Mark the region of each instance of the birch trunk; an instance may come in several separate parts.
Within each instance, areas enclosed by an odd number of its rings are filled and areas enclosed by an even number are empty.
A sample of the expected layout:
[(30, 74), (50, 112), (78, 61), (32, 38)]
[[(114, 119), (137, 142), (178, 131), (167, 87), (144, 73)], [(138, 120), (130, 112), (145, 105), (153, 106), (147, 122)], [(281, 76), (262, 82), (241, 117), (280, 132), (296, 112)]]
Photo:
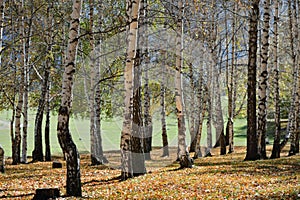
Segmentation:
[(194, 110), (195, 106), (195, 95), (194, 90), (195, 92), (194, 77), (194, 72), (192, 63), (190, 63), (189, 66), (189, 75), (190, 79), (191, 95), (190, 112), (189, 116), (190, 118), (190, 134), (191, 140), (189, 152), (195, 152), (196, 144), (197, 140), (196, 138), (195, 121), (195, 117), (196, 111)]
[[(140, 8), (139, 10), (140, 14), (138, 18), (138, 26), (139, 30), (137, 32), (137, 38), (136, 53), (134, 58), (134, 62), (133, 95), (133, 118), (132, 141), (132, 154), (133, 172), (133, 176), (137, 176), (145, 174), (146, 172), (145, 162), (144, 147), (143, 145), (146, 138), (145, 138), (143, 129), (142, 110), (141, 86), (141, 79), (142, 75), (141, 64), (144, 63), (144, 57), (143, 52), (144, 53), (143, 49), (145, 44), (145, 28), (143, 25), (144, 17), (143, 13), (144, 11), (145, 2), (142, 0), (140, 2)], [(140, 26), (141, 23), (141, 28)]]
[(273, 84), (275, 89), (274, 91), (275, 109), (274, 117), (275, 121), (275, 127), (274, 140), (271, 158), (280, 158), (280, 139), (281, 135), (280, 130), (281, 129), (280, 124), (280, 96), (279, 79), (279, 75), (278, 54), (278, 31), (279, 15), (279, 11), (278, 0), (274, 0), (274, 7), (275, 11), (274, 16), (274, 44), (273, 43), (274, 50), (273, 48), (274, 59), (273, 63), (274, 67), (274, 80)]
[(132, 146), (132, 142), (131, 137), (132, 139), (133, 119), (133, 94), (134, 82), (133, 78), (134, 74), (134, 63), (136, 55), (137, 41), (137, 35), (138, 21), (140, 1), (138, 0), (137, 1), (127, 0), (126, 5), (127, 23), (128, 21), (127, 30), (127, 36), (126, 40), (127, 44), (126, 61), (124, 72), (124, 87), (125, 91), (124, 106), (125, 106), (124, 111), (124, 117), (122, 130), (121, 135), (120, 150), (121, 148), (121, 179), (124, 180), (133, 177), (133, 171), (132, 154), (131, 150)]
[(187, 150), (186, 139), (186, 129), (185, 125), (184, 106), (183, 96), (182, 83), (182, 70), (183, 60), (182, 56), (183, 50), (183, 40), (182, 42), (183, 34), (182, 36), (183, 30), (183, 14), (184, 8), (182, 0), (178, 0), (178, 13), (176, 35), (176, 61), (175, 84), (175, 96), (176, 108), (178, 124), (178, 156), (180, 163), (180, 167), (183, 168), (191, 168), (193, 163), (191, 159)]
[[(166, 74), (165, 67), (165, 59), (164, 60), (163, 58), (163, 63), (161, 67), (162, 68), (161, 79), (161, 88), (160, 92), (161, 102), (160, 100), (161, 106), (161, 120), (162, 136), (162, 140), (163, 148), (162, 157), (168, 157), (169, 155), (168, 138), (167, 134), (166, 121), (166, 112), (165, 97), (166, 93), (165, 80), (165, 72)], [(166, 52), (163, 54), (164, 58), (167, 58), (166, 57)]]
[(82, 1), (80, 0), (73, 0), (71, 19), (66, 59), (64, 72), (63, 77), (62, 89), (61, 96), (61, 104), (59, 110), (58, 117), (57, 134), (59, 142), (66, 159), (67, 171), (66, 185), (66, 189), (67, 195), (71, 196), (75, 196), (79, 197), (82, 196), (81, 184), (80, 161), (79, 153), (70, 133), (69, 128), (70, 113), (72, 106), (73, 76), (75, 72), (75, 66), (77, 50), (80, 23), (80, 17)]
[(0, 1), (0, 66), (2, 66), (2, 59), (3, 43), (3, 36), (4, 24), (5, 10), (4, 12), (5, 8), (5, 1), (1, 0)]
[[(228, 118), (226, 132), (226, 137), (228, 134), (228, 143), (229, 147), (228, 149), (228, 153), (233, 153), (234, 151), (234, 121), (233, 123), (234, 115), (234, 98), (233, 94), (234, 90), (234, 75), (235, 55), (235, 35), (236, 17), (235, 15), (232, 24), (232, 36), (231, 41), (232, 39), (231, 46), (231, 60), (230, 70), (228, 66), (227, 74), (228, 73), (227, 83), (228, 97)], [(237, 11), (236, 10), (236, 4), (234, 4), (233, 12)], [(226, 138), (226, 142), (227, 144), (227, 140)]]
[(25, 63), (25, 53), (24, 48), (23, 46), (25, 42), (24, 35), (24, 28), (22, 23), (23, 17), (23, 6), (22, 1), (20, 7), (19, 5), (20, 11), (21, 20), (19, 32), (20, 30), (20, 41), (22, 45), (20, 56), (20, 65), (19, 69), (21, 73), (20, 74), (19, 90), (18, 97), (18, 101), (16, 109), (15, 122), (15, 130), (14, 139), (12, 144), (13, 148), (13, 160), (12, 164), (17, 164), (21, 162), (21, 120), (23, 108), (24, 100), (24, 93)]
[(245, 160), (258, 160), (257, 144), (256, 117), (256, 82), (257, 60), (257, 48), (258, 30), (259, 4), (259, 0), (252, 1), (252, 7), (250, 13), (249, 38), (248, 73), (247, 91), (248, 95), (247, 110), (247, 151), (246, 155)]
[(262, 60), (259, 79), (258, 95), (259, 99), (258, 106), (258, 125), (257, 129), (258, 141), (258, 155), (261, 159), (265, 159), (267, 158), (266, 153), (266, 137), (267, 105), (267, 101), (268, 79), (268, 66), (269, 38), (269, 31), (270, 25), (269, 27), (270, 15), (270, 0), (265, 0), (264, 3), (263, 27), (262, 40)]
[[(26, 39), (22, 42), (24, 42), (23, 46), (24, 56), (24, 90), (23, 117), (23, 121), (22, 134), (23, 132), (22, 139), (22, 149), (21, 162), (23, 163), (27, 163), (27, 142), (28, 112), (28, 103), (29, 83), (29, 76), (30, 74), (29, 69), (30, 71), (29, 64), (29, 55), (30, 41), (30, 37), (32, 22), (32, 18), (29, 19), (27, 31), (25, 31), (25, 23), (24, 14), (22, 16), (22, 27), (23, 35), (26, 37)], [(25, 9), (24, 2), (23, 0), (22, 1), (22, 7), (23, 11)], [(28, 34), (25, 36), (25, 32)]]
[(50, 81), (49, 79), (47, 86), (47, 91), (45, 99), (46, 99), (45, 110), (46, 114), (45, 119), (46, 117), (45, 126), (45, 131), (44, 129), (45, 135), (45, 161), (51, 161), (51, 155), (50, 138)]
[[(101, 100), (100, 83), (98, 82), (100, 79), (100, 57), (95, 53), (101, 52), (101, 49), (95, 49), (94, 28), (94, 10), (95, 4), (94, 0), (89, 0), (90, 14), (89, 12), (90, 21), (89, 25), (90, 39), (91, 59), (90, 66), (90, 90), (87, 98), (89, 106), (90, 114), (90, 137), (91, 165), (100, 165), (108, 162), (106, 158), (104, 157), (103, 152), (101, 133)], [(102, 2), (99, 3), (100, 11), (102, 13)], [(100, 13), (100, 17), (99, 21), (103, 20), (102, 19), (102, 14)]]
[(295, 92), (296, 97), (295, 102), (295, 116), (294, 122), (295, 122), (294, 126), (294, 130), (291, 134), (289, 156), (296, 155), (294, 154), (299, 153), (299, 132), (300, 132), (299, 128), (300, 116), (299, 117), (300, 111), (300, 101), (299, 103), (300, 95), (299, 97), (300, 93), (299, 94), (300, 88), (300, 80), (299, 75), (300, 57), (299, 59), (300, 51), (299, 45), (300, 43), (300, 39), (299, 28), (300, 16), (298, 11), (297, 13), (297, 9), (299, 9), (300, 3), (299, 1), (294, 1), (293, 6), (293, 16), (294, 20), (293, 25), (294, 23), (295, 41), (295, 61), (298, 69), (297, 84), (297, 88)]
[(201, 140), (203, 125), (204, 118), (206, 110), (207, 101), (208, 97), (208, 92), (207, 88), (204, 88), (203, 85), (203, 69), (201, 66), (199, 81), (199, 85), (197, 93), (197, 99), (199, 106), (199, 116), (196, 117), (200, 120), (196, 120), (196, 123), (200, 123), (199, 124), (196, 135), (196, 144), (194, 158), (195, 159), (202, 157), (201, 146)]
[(148, 73), (149, 69), (149, 60), (148, 39), (148, 1), (146, 0), (142, 0), (141, 3), (140, 13), (141, 11), (139, 22), (140, 29), (139, 39), (141, 55), (141, 63), (143, 69), (144, 67), (144, 82), (145, 80), (144, 87), (144, 136), (143, 140), (144, 150), (145, 159), (147, 160), (151, 160), (152, 142), (152, 134), (153, 130), (152, 117), (150, 111), (150, 93), (151, 93), (149, 85), (149, 77)]
[[(296, 102), (298, 98), (297, 95), (298, 82), (299, 66), (297, 65), (296, 54), (296, 50), (295, 43), (296, 43), (295, 39), (298, 38), (297, 31), (295, 26), (296, 22), (295, 17), (295, 9), (293, 6), (292, 0), (289, 0), (289, 8), (288, 12), (289, 18), (290, 40), (291, 52), (292, 58), (293, 78), (292, 84), (293, 84), (291, 96), (292, 96), (292, 100), (289, 111), (288, 117), (288, 121), (287, 130), (284, 140), (281, 142), (280, 147), (280, 151), (284, 148), (290, 138), (292, 141), (296, 131)], [(291, 142), (291, 149), (294, 148)], [(290, 156), (292, 152), (289, 152)]]

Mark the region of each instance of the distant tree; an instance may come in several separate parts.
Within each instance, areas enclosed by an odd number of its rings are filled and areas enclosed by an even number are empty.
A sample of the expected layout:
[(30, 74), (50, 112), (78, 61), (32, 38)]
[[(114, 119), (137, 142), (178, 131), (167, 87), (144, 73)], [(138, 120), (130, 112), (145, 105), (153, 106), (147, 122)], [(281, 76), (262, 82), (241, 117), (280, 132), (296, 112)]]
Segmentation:
[(163, 52), (163, 58), (162, 62), (161, 69), (160, 92), (160, 96), (161, 116), (161, 120), (162, 138), (162, 142), (163, 148), (162, 157), (168, 157), (169, 155), (168, 137), (167, 133), (166, 114), (166, 105), (165, 101), (166, 97), (166, 89), (165, 82), (166, 76), (165, 78), (166, 70), (166, 61), (165, 63), (166, 57), (167, 52)]
[[(290, 53), (292, 61), (292, 67), (293, 71), (291, 96), (292, 98), (289, 110), (288, 117), (288, 122), (285, 137), (283, 141), (282, 141), (280, 145), (280, 149), (282, 150), (288, 142), (289, 140), (293, 141), (297, 130), (296, 131), (297, 116), (296, 112), (297, 110), (298, 92), (297, 94), (298, 87), (298, 83), (299, 67), (297, 63), (297, 51), (296, 53), (297, 48), (295, 44), (297, 43), (298, 35), (298, 31), (296, 25), (296, 8), (295, 1), (291, 0), (288, 1), (289, 4), (288, 11), (289, 20), (290, 46)], [(291, 146), (290, 148), (289, 155), (293, 155), (295, 153), (294, 150), (295, 147), (293, 142), (291, 142)]]
[[(236, 28), (236, 15), (234, 15), (231, 26), (231, 64), (229, 67), (229, 45), (228, 40), (226, 47), (227, 54), (226, 65), (226, 78), (228, 97), (228, 118), (226, 128), (226, 142), (229, 146), (228, 151), (228, 153), (233, 153), (234, 151), (234, 120), (234, 75), (235, 55), (235, 45), (236, 34), (235, 36)], [(227, 22), (225, 26), (226, 26), (227, 31), (226, 32), (226, 40), (230, 39), (227, 37), (230, 37), (227, 32), (228, 30), (227, 26), (228, 28), (227, 14), (225, 17), (226, 22)], [(237, 12), (236, 11), (236, 4), (234, 1), (233, 9), (233, 13)]]
[(279, 15), (279, 11), (278, 0), (275, 0), (274, 3), (274, 11), (275, 9), (274, 16), (273, 24), (274, 28), (274, 36), (273, 49), (273, 53), (274, 77), (273, 86), (274, 84), (274, 97), (275, 111), (274, 113), (275, 125), (274, 140), (271, 158), (280, 158), (280, 140), (281, 136), (280, 129), (280, 97), (279, 78), (280, 78), (279, 74), (278, 53), (278, 31)]
[[(99, 62), (100, 57), (98, 54), (98, 48), (95, 48), (94, 25), (94, 14), (95, 4), (94, 0), (89, 0), (89, 39), (91, 55), (90, 54), (91, 59), (90, 66), (90, 91), (87, 97), (88, 102), (89, 106), (90, 118), (90, 129), (91, 151), (91, 165), (97, 165), (107, 163), (108, 161), (103, 153), (102, 141), (101, 132), (101, 100), (100, 81), (99, 83), (100, 77), (100, 60)], [(102, 12), (102, 2), (100, 2), (99, 5), (100, 8), (99, 11)], [(99, 20), (102, 20), (102, 13), (99, 13)]]
[(66, 159), (67, 170), (66, 187), (66, 191), (67, 195), (80, 197), (82, 195), (81, 184), (80, 161), (79, 153), (75, 144), (73, 141), (69, 128), (69, 123), (72, 105), (73, 77), (75, 70), (75, 66), (77, 50), (80, 22), (80, 18), (82, 2), (81, 0), (73, 0), (72, 12), (71, 17), (69, 33), (68, 45), (62, 84), (61, 103), (58, 114), (58, 118), (57, 133), (58, 139), (63, 152)]

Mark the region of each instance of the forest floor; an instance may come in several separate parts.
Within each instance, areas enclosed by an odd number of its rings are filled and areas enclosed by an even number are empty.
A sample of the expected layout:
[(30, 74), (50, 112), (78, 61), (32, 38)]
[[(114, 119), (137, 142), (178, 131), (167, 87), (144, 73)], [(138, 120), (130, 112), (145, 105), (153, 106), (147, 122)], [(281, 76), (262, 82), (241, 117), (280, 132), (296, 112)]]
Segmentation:
[[(212, 157), (198, 158), (195, 162), (195, 166), (190, 169), (179, 169), (179, 164), (175, 162), (168, 163), (164, 166), (156, 164), (162, 162), (157, 154), (152, 156), (153, 161), (147, 161), (147, 166), (148, 174), (124, 181), (119, 181), (120, 170), (106, 165), (98, 166), (90, 166), (89, 155), (81, 155), (81, 175), (83, 198), (64, 197), (58, 199), (300, 199), (300, 155), (290, 157), (286, 157), (287, 153), (287, 148), (283, 150), (281, 159), (273, 159), (254, 161), (243, 161), (246, 151), (245, 147), (236, 147), (234, 153), (220, 157), (218, 148), (212, 150)], [(52, 160), (60, 160), (63, 164), (63, 168), (59, 169), (52, 169), (52, 162), (40, 162), (27, 164), (11, 165), (11, 159), (6, 159), (6, 174), (0, 174), (0, 199), (32, 199), (37, 188), (59, 188), (61, 196), (65, 195), (65, 178), (66, 172), (65, 163), (61, 158), (57, 157)], [(107, 153), (108, 157), (118, 159), (118, 151)], [(268, 154), (270, 154), (271, 146), (268, 146)]]

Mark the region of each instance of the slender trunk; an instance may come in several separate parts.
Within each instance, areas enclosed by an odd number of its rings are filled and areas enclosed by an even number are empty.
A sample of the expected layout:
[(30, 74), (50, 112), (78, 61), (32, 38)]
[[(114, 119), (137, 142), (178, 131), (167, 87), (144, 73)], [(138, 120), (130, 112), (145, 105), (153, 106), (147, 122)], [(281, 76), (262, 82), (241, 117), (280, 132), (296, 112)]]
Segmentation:
[[(107, 163), (109, 162), (105, 156), (103, 150), (102, 140), (101, 129), (101, 86), (98, 82), (95, 86), (95, 126), (96, 146), (96, 150), (97, 160), (101, 161), (103, 163)], [(95, 82), (101, 79), (100, 75), (101, 61), (100, 63), (101, 57), (98, 56), (96, 60), (95, 69)], [(100, 1), (98, 4), (99, 9), (98, 9), (101, 13), (103, 10), (103, 1)], [(103, 20), (103, 16), (100, 12), (99, 18), (100, 26), (102, 27)], [(102, 37), (100, 37), (100, 45), (97, 46), (101, 49), (97, 49), (97, 52), (101, 52)], [(93, 23), (90, 24), (94, 24), (94, 21)]]
[[(22, 134), (23, 132), (22, 139), (22, 151), (21, 162), (23, 163), (27, 163), (27, 139), (28, 119), (28, 103), (29, 83), (29, 76), (30, 74), (29, 69), (30, 71), (29, 64), (29, 54), (30, 40), (30, 36), (32, 24), (32, 16), (29, 20), (27, 33), (29, 34), (27, 35), (26, 36), (26, 40), (24, 40), (23, 48), (24, 54), (24, 92), (23, 117), (23, 129)], [(22, 20), (22, 25), (24, 33), (24, 37), (25, 35), (25, 21), (24, 16)], [(22, 1), (22, 9), (26, 9), (24, 7), (24, 1)]]
[(75, 72), (75, 66), (77, 50), (79, 30), (80, 24), (80, 17), (82, 1), (80, 0), (74, 0), (73, 3), (69, 33), (67, 52), (65, 66), (64, 70), (61, 97), (61, 103), (58, 114), (57, 136), (61, 147), (66, 159), (67, 176), (66, 181), (66, 189), (67, 195), (71, 196), (75, 196), (79, 197), (82, 196), (81, 184), (80, 161), (79, 153), (70, 133), (69, 128), (70, 112), (72, 107), (73, 75)]
[(258, 154), (261, 159), (265, 159), (267, 158), (266, 153), (266, 132), (267, 102), (268, 79), (268, 63), (269, 41), (269, 31), (270, 9), (270, 0), (265, 0), (264, 3), (264, 13), (263, 17), (264, 19), (263, 24), (262, 45), (262, 60), (260, 74), (259, 84), (258, 91), (259, 95), (258, 110), (258, 125), (257, 129), (258, 139)]
[(248, 80), (247, 87), (248, 85), (247, 91), (248, 95), (247, 110), (247, 151), (246, 155), (245, 160), (257, 160), (258, 158), (257, 146), (256, 121), (256, 76), (257, 62), (256, 64), (257, 58), (257, 40), (259, 12), (259, 0), (252, 1), (252, 5), (250, 13), (250, 17), (249, 40), (249, 50), (248, 55), (249, 53), (248, 64)]
[(46, 117), (45, 127), (45, 131), (44, 129), (45, 135), (45, 161), (51, 161), (51, 156), (50, 139), (50, 81), (49, 79), (47, 86), (47, 91), (45, 100), (46, 100), (45, 110), (46, 114), (45, 119)]
[(180, 163), (180, 167), (183, 168), (188, 168), (192, 167), (192, 161), (187, 150), (186, 139), (186, 132), (184, 112), (183, 90), (182, 89), (182, 70), (183, 60), (182, 56), (183, 50), (183, 45), (182, 41), (183, 37), (182, 32), (183, 34), (183, 14), (184, 8), (182, 0), (178, 0), (178, 6), (179, 12), (177, 20), (176, 43), (176, 61), (175, 84), (175, 96), (176, 108), (178, 124), (178, 156)]
[(216, 141), (219, 141), (220, 145), (220, 153), (221, 155), (225, 155), (226, 153), (226, 147), (224, 131), (224, 122), (222, 108), (221, 97), (221, 93), (219, 84), (219, 80), (220, 72), (217, 72), (216, 75), (216, 99), (215, 103), (217, 116), (216, 114), (216, 123), (217, 121), (216, 128), (216, 132), (219, 133), (219, 138), (216, 138)]
[(274, 63), (273, 61), (274, 69), (274, 80), (273, 84), (275, 89), (274, 94), (275, 114), (274, 112), (275, 126), (274, 140), (273, 147), (271, 157), (272, 158), (280, 158), (280, 136), (281, 138), (280, 129), (281, 129), (280, 124), (280, 96), (279, 79), (279, 75), (278, 54), (278, 29), (279, 15), (278, 0), (275, 0), (274, 3), (275, 12), (274, 17), (274, 42), (273, 47), (274, 47), (273, 51)]
[[(293, 83), (292, 94), (291, 92), (292, 99), (289, 111), (288, 118), (287, 132), (284, 139), (281, 143), (280, 146), (280, 151), (284, 148), (290, 138), (292, 141), (296, 131), (296, 101), (298, 97), (297, 96), (298, 81), (299, 67), (297, 64), (295, 49), (295, 39), (298, 37), (295, 25), (295, 11), (292, 2), (292, 0), (289, 0), (289, 8), (288, 12), (289, 18), (290, 40), (290, 41), (292, 60), (293, 76), (293, 80), (292, 85)], [(291, 148), (290, 150), (294, 148), (292, 142), (291, 144)], [(294, 152), (289, 151), (289, 155)]]
[(44, 81), (46, 85), (45, 103), (44, 110), (46, 114), (45, 118), (46, 118), (44, 131), (45, 133), (45, 161), (51, 161), (51, 157), (50, 138), (50, 97), (51, 81), (50, 72), (53, 61), (53, 58), (51, 58), (52, 50), (52, 44), (54, 39), (53, 28), (53, 17), (51, 8), (53, 7), (53, 2), (52, 2), (48, 4), (47, 13), (48, 18), (47, 20), (50, 25), (50, 37), (47, 37), (48, 41), (48, 55), (46, 61), (46, 66), (44, 74)]
[[(15, 128), (14, 143), (12, 144), (14, 148), (13, 151), (13, 164), (17, 164), (20, 163), (21, 159), (20, 155), (21, 153), (21, 119), (23, 110), (24, 98), (24, 94), (25, 64), (25, 52), (24, 48), (21, 48), (20, 59), (20, 67), (19, 69), (21, 73), (20, 74), (19, 90), (18, 97), (18, 101), (16, 109), (16, 113), (15, 118), (16, 116), (15, 123)], [(24, 28), (21, 22), (19, 32), (20, 30), (20, 41), (23, 46), (24, 44)], [(20, 9), (21, 21), (22, 23), (23, 18), (23, 3), (21, 2)]]
[(195, 120), (195, 114), (196, 114), (194, 110), (195, 108), (195, 92), (194, 94), (195, 88), (194, 81), (194, 77), (193, 72), (194, 74), (193, 65), (191, 62), (189, 65), (189, 72), (190, 82), (191, 92), (190, 115), (189, 113), (190, 119), (190, 134), (191, 140), (189, 152), (195, 152), (196, 144), (197, 140), (196, 137)]
[[(235, 55), (235, 31), (236, 17), (235, 15), (232, 24), (232, 35), (231, 54), (231, 58), (230, 73), (228, 72), (229, 77), (228, 78), (227, 91), (228, 89), (228, 118), (226, 132), (226, 137), (228, 134), (228, 141), (226, 138), (226, 143), (228, 142), (229, 147), (228, 149), (228, 153), (233, 153), (234, 151), (234, 121), (233, 123), (234, 117), (234, 98), (233, 94), (234, 80), (234, 75)], [(236, 4), (234, 4), (233, 12), (237, 11), (236, 10)], [(229, 72), (229, 67), (228, 70)]]
[(0, 172), (3, 173), (5, 172), (5, 152), (2, 146), (1, 145), (0, 143)]
[[(162, 138), (163, 150), (162, 157), (168, 157), (169, 155), (168, 138), (167, 134), (166, 121), (166, 114), (165, 97), (166, 93), (165, 80), (165, 66), (163, 63), (162, 67), (161, 82), (161, 89), (160, 93), (161, 101), (161, 118), (162, 134)], [(165, 62), (164, 60), (163, 62)]]
[[(99, 87), (97, 74), (99, 70), (99, 66), (100, 62), (98, 62), (97, 54), (97, 51), (95, 51), (95, 46), (93, 30), (94, 30), (94, 5), (95, 5), (93, 0), (89, 0), (89, 8), (90, 12), (89, 15), (90, 19), (89, 27), (90, 37), (89, 39), (91, 52), (90, 73), (90, 92), (87, 92), (87, 98), (89, 106), (90, 116), (90, 139), (91, 165), (96, 165), (103, 164), (103, 160), (102, 160), (101, 156), (98, 155), (99, 149), (98, 150), (99, 146), (98, 144), (100, 139), (98, 134), (101, 134), (101, 122), (97, 125), (96, 111), (96, 107), (99, 106), (99, 109), (100, 109), (100, 99), (99, 101), (99, 105), (98, 104), (97, 106), (96, 97), (96, 88)], [(85, 81), (85, 87), (87, 87), (86, 82), (88, 81)], [(101, 109), (99, 111), (98, 115), (100, 115)], [(103, 149), (102, 151), (102, 156), (103, 154)]]
[[(32, 153), (32, 157), (33, 161), (43, 161), (43, 155), (42, 136), (42, 127), (44, 112), (46, 101), (46, 96), (48, 92), (49, 94), (49, 82), (50, 72), (51, 62), (53, 62), (49, 59), (47, 59), (45, 63), (44, 76), (40, 100), (39, 101), (37, 112), (35, 120), (34, 139), (34, 149)], [(51, 48), (48, 47), (48, 53), (51, 53)]]
[(150, 92), (148, 72), (149, 61), (148, 42), (148, 4), (147, 0), (143, 0), (141, 1), (140, 20), (139, 18), (140, 24), (139, 23), (140, 28), (138, 29), (142, 32), (139, 35), (139, 41), (141, 49), (140, 48), (141, 54), (141, 63), (144, 69), (144, 81), (145, 79), (144, 88), (144, 140), (143, 138), (144, 151), (145, 159), (147, 160), (151, 160), (151, 156), (150, 153), (152, 149), (152, 134), (153, 130), (152, 117), (150, 111)]
[(3, 36), (4, 24), (5, 10), (4, 12), (5, 8), (5, 1), (1, 0), (0, 1), (0, 66), (2, 66), (2, 59), (3, 43)]
[(295, 111), (294, 118), (295, 116), (294, 123), (294, 129), (291, 135), (289, 155), (290, 156), (294, 155), (299, 152), (299, 127), (300, 115), (299, 117), (300, 111), (300, 101), (299, 103), (300, 95), (299, 97), (300, 93), (299, 94), (300, 88), (300, 84), (299, 71), (300, 61), (299, 57), (300, 53), (300, 47), (299, 49), (300, 39), (299, 28), (300, 16), (298, 12), (297, 13), (298, 8), (299, 10), (300, 2), (295, 0), (293, 4), (293, 13), (294, 23), (293, 21), (294, 26), (293, 26), (295, 34), (295, 40), (294, 42), (296, 43), (295, 48), (295, 55), (296, 59), (295, 63), (298, 69), (297, 84), (297, 88), (295, 92), (296, 97), (295, 102)]

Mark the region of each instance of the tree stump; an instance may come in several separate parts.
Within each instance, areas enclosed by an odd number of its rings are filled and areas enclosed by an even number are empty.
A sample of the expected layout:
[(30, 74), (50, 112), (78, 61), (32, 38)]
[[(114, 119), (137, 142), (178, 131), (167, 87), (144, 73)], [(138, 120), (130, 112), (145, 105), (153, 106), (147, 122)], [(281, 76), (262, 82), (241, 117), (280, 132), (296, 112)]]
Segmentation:
[(52, 168), (62, 168), (62, 163), (58, 161), (53, 161), (52, 164)]
[(60, 197), (60, 193), (59, 188), (38, 188), (37, 190), (36, 188), (36, 193), (33, 199), (36, 200), (46, 200), (52, 198), (50, 199), (54, 199)]
[(0, 172), (3, 173), (5, 172), (5, 163), (4, 154), (4, 150), (0, 144)]

